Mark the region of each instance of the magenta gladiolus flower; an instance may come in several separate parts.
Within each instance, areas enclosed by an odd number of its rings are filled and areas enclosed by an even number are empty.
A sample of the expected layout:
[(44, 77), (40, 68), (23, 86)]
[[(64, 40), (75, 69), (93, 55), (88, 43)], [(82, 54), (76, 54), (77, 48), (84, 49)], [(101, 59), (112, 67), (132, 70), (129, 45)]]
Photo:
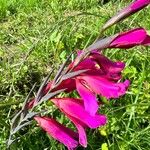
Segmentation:
[(39, 126), (40, 126), (51, 136), (55, 139), (64, 144), (68, 149), (68, 150), (72, 150), (78, 146), (78, 135), (77, 133), (73, 131), (68, 128), (67, 128), (53, 119), (52, 118), (42, 117), (37, 116), (33, 118), (38, 122)]
[[(80, 62), (78, 66), (74, 68), (74, 71), (82, 70), (84, 69), (88, 69), (88, 71), (77, 76), (71, 79), (68, 79), (62, 82), (54, 91), (60, 89), (67, 88), (67, 92), (69, 92), (76, 89), (84, 101), (84, 104), (85, 110), (94, 116), (97, 111), (99, 106), (97, 101), (96, 94), (99, 94), (107, 98), (118, 98), (126, 93), (126, 91), (129, 85), (129, 81), (127, 79), (126, 81), (122, 83), (118, 83), (118, 80), (122, 79), (121, 78), (121, 71), (124, 69), (125, 65), (123, 62), (117, 61), (119, 62), (114, 62), (110, 60), (97, 51), (93, 51), (89, 56), (89, 57)], [(51, 87), (51, 82), (49, 82), (45, 88), (44, 91), (45, 95)], [(69, 68), (71, 68), (74, 62), (69, 65)], [(82, 53), (82, 51), (79, 52)]]
[(78, 130), (79, 136), (79, 142), (82, 146), (86, 147), (87, 145), (87, 140), (85, 130), (86, 127), (92, 128), (93, 129), (106, 124), (106, 117), (103, 115), (97, 114), (97, 113), (93, 116), (88, 113), (84, 108), (84, 105), (82, 100), (81, 99), (65, 98), (55, 98), (50, 100), (52, 101), (52, 102), (72, 121), (75, 125)]
[(120, 34), (116, 37), (110, 45), (109, 47), (114, 48), (129, 48), (139, 45), (145, 45), (143, 46), (149, 45), (150, 47), (150, 37), (145, 30), (146, 29), (141, 28), (137, 28), (132, 30), (131, 30)]
[(88, 47), (87, 50), (89, 50), (91, 52), (93, 50), (102, 50), (108, 48), (131, 48), (135, 46), (141, 45), (146, 46), (150, 46), (150, 35), (148, 35), (145, 29), (141, 28), (135, 28), (137, 29), (133, 29), (126, 32), (121, 33), (117, 33), (116, 35), (100, 40), (99, 40)]
[[(126, 91), (129, 85), (129, 81), (127, 79), (126, 81), (122, 83), (118, 82), (121, 78), (121, 71), (124, 69), (125, 65), (123, 62), (117, 61), (119, 62), (114, 62), (110, 60), (97, 51), (93, 51), (89, 56), (89, 57), (80, 62), (74, 69), (73, 71), (88, 69), (87, 72), (81, 74), (74, 77), (70, 79), (65, 80), (55, 89), (53, 89), (53, 91), (65, 88), (67, 89), (67, 92), (69, 92), (76, 89), (84, 101), (84, 106), (86, 111), (90, 113), (90, 115), (94, 116), (97, 111), (99, 106), (97, 101), (96, 94), (99, 94), (107, 98), (118, 98), (126, 93)], [(44, 90), (44, 94), (46, 94), (51, 87), (51, 82), (49, 82), (46, 86)], [(69, 69), (73, 66), (74, 62), (73, 62), (69, 65)], [(79, 52), (82, 53), (82, 51)]]
[[(85, 110), (94, 116), (97, 111), (99, 106), (97, 101), (96, 94), (99, 94), (109, 99), (110, 98), (118, 98), (126, 93), (126, 91), (129, 85), (129, 81), (127, 79), (126, 81), (122, 83), (121, 83), (117, 81), (121, 79), (121, 71), (124, 69), (125, 65), (123, 62), (117, 61), (119, 62), (114, 62), (110, 60), (97, 51), (93, 51), (89, 56), (89, 57), (82, 61), (74, 70), (82, 69), (86, 68), (90, 69), (88, 71), (75, 77), (76, 84), (76, 88), (79, 94), (82, 98), (84, 100), (84, 104)], [(73, 65), (71, 63), (70, 67)]]

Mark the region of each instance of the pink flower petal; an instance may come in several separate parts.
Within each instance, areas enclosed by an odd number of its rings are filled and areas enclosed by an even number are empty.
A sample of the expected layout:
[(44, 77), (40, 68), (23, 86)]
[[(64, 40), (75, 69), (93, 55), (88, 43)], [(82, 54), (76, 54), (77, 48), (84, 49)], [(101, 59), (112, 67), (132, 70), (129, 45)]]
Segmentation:
[(41, 117), (38, 116), (34, 117), (34, 118), (43, 129), (51, 136), (55, 139), (64, 144), (68, 149), (72, 149), (77, 147), (78, 146), (78, 142), (76, 140), (78, 136), (78, 134), (74, 132), (68, 128), (67, 128), (53, 119), (45, 117)]
[(89, 85), (90, 87), (94, 92), (103, 96), (107, 98), (118, 98), (118, 97), (123, 95), (125, 94), (127, 89), (129, 85), (129, 81), (127, 79), (125, 82), (121, 83), (115, 83), (110, 81), (105, 78), (103, 78), (99, 76), (84, 76), (83, 79), (88, 83), (88, 87)]
[(108, 72), (112, 72), (117, 73), (123, 70), (125, 66), (126, 65), (122, 62), (114, 62), (109, 59), (103, 55), (102, 54), (92, 53), (91, 55), (94, 60), (102, 67), (102, 69), (107, 71)]
[(114, 62), (109, 59), (103, 55), (99, 53), (91, 53), (91, 59), (93, 59), (97, 62), (100, 67), (101, 70), (105, 73), (106, 73), (106, 75), (109, 79), (118, 80), (121, 78), (121, 72), (124, 68), (125, 67), (125, 63), (121, 62)]
[(76, 119), (68, 115), (66, 116), (73, 122), (76, 127), (78, 131), (79, 137), (79, 142), (83, 147), (87, 147), (87, 138), (86, 133), (84, 127), (85, 129), (84, 125), (85, 126), (82, 122), (80, 122)]
[(70, 115), (71, 116), (76, 119), (77, 119), (84, 124), (91, 128), (96, 128), (100, 126), (105, 124), (106, 122), (106, 117), (103, 115), (98, 115), (96, 114), (95, 116), (91, 116), (87, 111), (85, 111), (83, 103), (79, 102), (79, 100), (78, 99), (68, 98), (57, 98), (50, 100), (55, 103), (55, 104), (60, 110), (66, 114)]
[(144, 39), (143, 43), (145, 46), (150, 46), (150, 36), (147, 36), (145, 40)]
[(112, 43), (111, 42), (110, 47), (115, 48), (129, 48), (133, 47), (137, 45), (142, 45), (146, 44), (144, 42), (145, 39), (149, 37), (146, 32), (143, 28), (136, 28), (138, 29), (134, 29), (127, 32), (123, 33), (119, 35), (118, 36), (118, 37), (114, 39)]
[[(85, 59), (78, 64), (73, 70), (75, 71), (89, 69), (87, 70), (91, 69), (95, 69), (96, 62), (95, 62), (92, 60), (88, 58)], [(74, 62), (76, 61), (72, 62), (69, 66), (68, 69), (70, 69), (74, 66)]]
[(91, 114), (93, 116), (94, 116), (98, 109), (98, 105), (97, 101), (96, 96), (93, 92), (88, 89), (82, 84), (85, 84), (81, 82), (83, 81), (81, 80), (76, 79), (76, 87), (78, 92), (83, 99), (84, 100), (84, 104), (85, 110)]

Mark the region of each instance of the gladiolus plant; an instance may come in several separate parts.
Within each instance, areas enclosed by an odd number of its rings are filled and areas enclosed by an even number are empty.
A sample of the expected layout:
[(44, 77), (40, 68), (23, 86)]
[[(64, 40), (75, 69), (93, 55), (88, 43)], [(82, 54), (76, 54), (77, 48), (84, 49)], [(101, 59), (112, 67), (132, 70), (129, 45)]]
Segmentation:
[[(49, 81), (52, 72), (46, 77), (44, 81), (41, 85), (37, 93), (35, 98), (30, 99), (30, 94), (33, 90), (34, 86), (24, 102), (22, 108), (15, 116), (12, 120), (10, 134), (8, 141), (8, 148), (16, 139), (15, 135), (18, 131), (24, 127), (30, 124), (34, 120), (45, 132), (58, 141), (62, 143), (70, 150), (76, 149), (80, 145), (86, 148), (88, 142), (86, 134), (86, 128), (95, 129), (104, 125), (109, 121), (105, 114), (100, 114), (99, 111), (100, 106), (105, 104), (98, 99), (98, 94), (100, 97), (104, 97), (108, 100), (115, 99), (125, 95), (128, 88), (130, 84), (129, 80), (122, 81), (122, 72), (125, 67), (125, 63), (121, 61), (113, 61), (103, 55), (103, 50), (107, 48), (109, 49), (114, 48), (127, 49), (132, 48), (139, 45), (146, 46), (150, 46), (150, 37), (144, 28), (136, 28), (121, 33), (117, 33), (109, 37), (97, 39), (93, 44), (82, 50), (77, 50), (76, 58), (72, 61), (70, 61), (70, 55), (65, 62), (60, 68), (55, 76), (53, 80)], [(135, 0), (134, 2), (120, 11), (107, 22), (102, 28), (100, 33), (100, 37), (102, 37), (105, 30), (122, 20), (126, 18), (139, 11), (145, 7), (150, 4), (150, 0)], [(43, 111), (39, 112), (35, 111), (35, 108), (47, 101), (49, 101), (75, 125), (76, 130), (69, 129), (68, 127), (63, 124), (59, 122), (53, 117), (47, 114), (47, 116), (43, 116)], [(61, 93), (63, 92), (67, 94), (72, 92), (77, 91), (79, 97), (62, 97)]]

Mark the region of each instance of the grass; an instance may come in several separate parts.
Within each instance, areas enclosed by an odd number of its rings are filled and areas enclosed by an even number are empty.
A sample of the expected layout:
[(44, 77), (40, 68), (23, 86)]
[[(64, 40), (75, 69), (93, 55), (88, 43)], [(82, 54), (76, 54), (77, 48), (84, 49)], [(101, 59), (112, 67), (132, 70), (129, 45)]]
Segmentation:
[[(82, 49), (91, 43), (98, 36), (100, 27), (118, 10), (122, 7), (128, 4), (131, 0), (127, 1), (119, 0), (115, 1), (111, 0), (107, 3), (103, 5), (100, 1), (92, 0), (68, 0), (64, 1), (52, 0), (0, 0), (0, 90), (0, 150), (5, 150), (6, 148), (5, 142), (8, 137), (10, 120), (14, 114), (21, 108), (21, 105), (34, 83), (37, 83), (33, 96), (36, 92), (43, 78), (48, 74), (49, 70), (53, 67), (55, 68), (53, 74), (57, 71), (57, 69), (71, 51), (78, 49)], [(150, 127), (149, 123), (150, 117), (149, 112), (150, 114), (150, 66), (150, 55), (149, 48), (137, 47), (129, 50), (109, 49), (104, 52), (106, 55), (114, 60), (121, 60), (126, 62), (127, 67), (123, 73), (124, 79), (131, 79), (131, 85), (127, 95), (117, 100), (112, 100), (109, 105), (102, 107), (100, 111), (108, 115), (108, 123), (105, 127), (95, 130), (88, 130), (88, 150), (107, 150), (103, 143), (107, 143), (109, 150), (146, 150), (150, 149)], [(39, 128), (34, 123), (17, 134), (22, 139), (11, 146), (11, 150), (52, 150), (59, 149), (63, 150), (66, 148), (47, 135)], [(147, 8), (113, 27), (106, 32), (106, 36), (133, 28), (142, 26), (143, 27), (150, 31), (149, 21), (150, 9)], [(60, 121), (72, 127), (65, 117), (55, 110), (53, 114)], [(79, 147), (78, 150), (83, 149)]]

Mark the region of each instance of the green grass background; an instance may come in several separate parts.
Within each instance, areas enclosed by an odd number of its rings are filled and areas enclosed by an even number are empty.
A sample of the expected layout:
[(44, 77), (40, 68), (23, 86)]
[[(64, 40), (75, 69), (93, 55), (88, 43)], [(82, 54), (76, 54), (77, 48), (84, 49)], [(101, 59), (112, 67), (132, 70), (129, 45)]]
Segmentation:
[[(120, 9), (128, 4), (132, 0), (103, 0), (105, 1), (97, 0), (17, 0), (0, 0), (0, 150), (5, 150), (6, 146), (5, 143), (9, 135), (10, 121), (13, 116), (21, 107), (21, 105), (35, 81), (37, 84), (32, 96), (34, 96), (43, 79), (48, 73), (51, 68), (54, 68), (53, 76), (55, 74), (60, 65), (66, 58), (69, 53), (77, 49), (82, 49), (94, 41), (94, 40), (98, 35), (100, 29), (104, 23)], [(88, 130), (88, 145), (87, 150), (107, 150), (107, 148), (101, 144), (107, 143), (109, 150), (150, 150), (150, 90), (150, 51), (149, 53), (150, 48), (146, 48), (141, 46), (129, 50), (109, 49), (104, 51), (105, 55), (106, 55), (113, 60), (120, 60), (126, 62), (126, 68), (123, 73), (124, 79), (131, 79), (131, 85), (126, 95), (119, 99), (113, 100), (108, 104), (99, 109), (101, 113), (105, 113), (108, 117), (108, 122), (105, 127), (95, 130)], [(57, 142), (47, 135), (33, 122), (33, 124), (20, 131), (17, 136), (22, 138), (17, 142), (16, 142), (11, 146), (10, 150), (62, 150), (66, 149), (63, 145)], [(104, 33), (106, 37), (115, 33), (120, 32), (137, 27), (144, 27), (150, 32), (150, 7), (147, 8), (137, 13), (119, 24), (112, 27)], [(45, 105), (38, 109), (46, 108), (49, 109), (49, 113), (62, 123), (63, 123), (70, 127), (73, 127), (71, 123), (58, 111), (52, 108), (52, 106)], [(78, 150), (83, 149), (79, 146)], [(52, 114), (52, 109), (55, 112)]]

